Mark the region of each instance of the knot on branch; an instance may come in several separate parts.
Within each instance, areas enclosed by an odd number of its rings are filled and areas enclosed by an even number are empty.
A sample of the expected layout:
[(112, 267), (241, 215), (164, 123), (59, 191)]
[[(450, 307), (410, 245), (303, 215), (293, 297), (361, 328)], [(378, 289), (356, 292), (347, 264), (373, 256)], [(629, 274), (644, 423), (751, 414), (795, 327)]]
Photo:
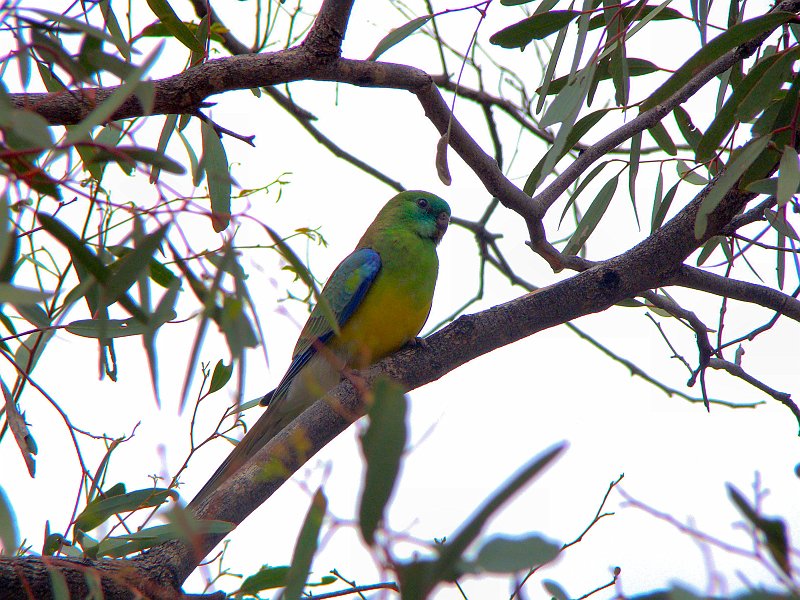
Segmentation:
[(620, 277), (616, 270), (610, 269), (604, 271), (599, 281), (599, 284), (603, 291), (609, 294), (615, 294), (620, 286)]

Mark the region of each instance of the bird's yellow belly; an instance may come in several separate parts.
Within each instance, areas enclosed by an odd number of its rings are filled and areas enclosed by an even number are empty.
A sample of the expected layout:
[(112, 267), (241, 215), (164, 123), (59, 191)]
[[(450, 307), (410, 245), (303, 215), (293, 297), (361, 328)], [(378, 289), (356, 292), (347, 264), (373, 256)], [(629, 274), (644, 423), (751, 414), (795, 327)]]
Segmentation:
[[(365, 300), (341, 330), (340, 335), (332, 344), (333, 349), (344, 354), (349, 365), (355, 368), (362, 368), (379, 360), (397, 350), (410, 341), (418, 334), (425, 322), (430, 310), (432, 290), (412, 289), (398, 289), (397, 285), (391, 286), (379, 277), (370, 290)], [(416, 282), (409, 282), (409, 288), (413, 288)]]

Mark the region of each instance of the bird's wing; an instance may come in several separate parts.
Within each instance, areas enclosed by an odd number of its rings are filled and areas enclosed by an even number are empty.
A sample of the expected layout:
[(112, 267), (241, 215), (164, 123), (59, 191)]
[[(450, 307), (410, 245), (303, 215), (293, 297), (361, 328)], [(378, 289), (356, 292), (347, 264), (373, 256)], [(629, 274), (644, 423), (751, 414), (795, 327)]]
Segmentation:
[[(268, 404), (271, 397), (290, 385), (292, 381), (317, 351), (317, 345), (325, 342), (333, 336), (335, 332), (331, 317), (335, 318), (336, 324), (339, 328), (345, 325), (361, 303), (380, 270), (381, 266), (380, 256), (374, 249), (363, 248), (353, 252), (339, 264), (322, 290), (320, 300), (313, 310), (299, 337), (297, 344), (294, 350), (292, 363), (277, 388), (262, 401), (262, 405)], [(323, 302), (330, 308), (329, 312), (324, 309)]]

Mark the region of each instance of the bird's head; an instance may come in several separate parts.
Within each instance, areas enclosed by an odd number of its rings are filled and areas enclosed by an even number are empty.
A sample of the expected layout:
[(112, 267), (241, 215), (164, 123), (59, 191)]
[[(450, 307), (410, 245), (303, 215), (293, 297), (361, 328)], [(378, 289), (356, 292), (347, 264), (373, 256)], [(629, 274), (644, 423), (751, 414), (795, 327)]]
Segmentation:
[(440, 242), (447, 229), (450, 220), (451, 210), (447, 202), (434, 194), (427, 192), (414, 190), (402, 192), (393, 198), (381, 211), (381, 215), (386, 215), (391, 220), (399, 223), (415, 232), (421, 237), (431, 239), (436, 245)]

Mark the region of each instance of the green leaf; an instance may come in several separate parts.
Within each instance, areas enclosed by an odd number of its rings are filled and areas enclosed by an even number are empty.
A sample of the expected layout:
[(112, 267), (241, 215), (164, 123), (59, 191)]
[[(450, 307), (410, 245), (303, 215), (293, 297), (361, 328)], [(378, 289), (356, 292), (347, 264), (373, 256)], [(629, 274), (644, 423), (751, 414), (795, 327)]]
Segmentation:
[[(185, 524), (169, 523), (140, 530), (132, 534), (110, 537), (100, 541), (96, 551), (98, 557), (103, 556), (114, 558), (119, 558), (157, 546), (172, 540), (187, 540)], [(191, 526), (194, 536), (211, 534), (222, 535), (227, 534), (235, 528), (235, 524), (229, 522), (212, 520), (195, 520)]]
[(712, 236), (703, 246), (696, 263), (698, 267), (705, 263), (708, 258), (712, 255), (716, 248), (725, 242), (725, 238), (721, 236)]
[(545, 165), (553, 161), (556, 163), (578, 144), (585, 134), (589, 132), (611, 109), (603, 109), (593, 112), (583, 117), (579, 120), (570, 128), (565, 129), (565, 139), (557, 156), (554, 158), (550, 156), (552, 149), (544, 156), (540, 160), (531, 172), (524, 186), (524, 191), (529, 194), (533, 193), (535, 187), (541, 179)]
[(2, 551), (0, 554), (10, 556), (15, 555), (20, 543), (17, 523), (13, 508), (4, 491), (0, 486), (0, 546), (2, 546)]
[(567, 594), (565, 590), (557, 583), (551, 580), (543, 580), (542, 584), (545, 589), (551, 597), (552, 600), (570, 600), (571, 596)]
[(603, 169), (608, 164), (608, 160), (596, 166), (586, 177), (584, 177), (569, 198), (562, 212), (559, 222), (559, 228), (570, 207), (575, 203), (582, 192), (588, 185)]
[(742, 22), (732, 27), (705, 45), (679, 68), (673, 75), (642, 103), (640, 111), (644, 112), (666, 100), (683, 87), (704, 68), (731, 50), (757, 37), (761, 34), (771, 31), (796, 17), (790, 12), (774, 12)]
[(552, 561), (561, 552), (562, 544), (548, 539), (538, 534), (525, 535), (527, 536), (511, 537), (499, 535), (493, 537), (483, 544), (479, 551), (475, 561), (478, 566), (485, 571), (496, 573), (514, 573), (525, 570), (526, 571)]
[(731, 190), (751, 164), (756, 160), (767, 147), (771, 136), (763, 136), (752, 141), (742, 148), (729, 163), (724, 171), (717, 179), (713, 187), (703, 200), (697, 214), (694, 231), (695, 236), (699, 241), (704, 236), (708, 225), (708, 217), (717, 207), (729, 190)]
[(311, 564), (318, 547), (318, 540), (323, 520), (327, 511), (327, 499), (322, 490), (318, 489), (313, 498), (296, 543), (290, 568), (286, 578), (286, 586), (281, 600), (299, 600), (310, 572)]
[(258, 592), (265, 590), (278, 588), (286, 585), (286, 577), (289, 570), (288, 566), (269, 567), (267, 564), (260, 568), (258, 572), (246, 578), (238, 590), (233, 595), (234, 597), (247, 596), (256, 596)]
[[(178, 277), (168, 268), (160, 262), (154, 259), (150, 259), (148, 263), (148, 270), (150, 278), (161, 287), (169, 289), (173, 282), (178, 281)], [(106, 246), (106, 249), (118, 258), (123, 258), (131, 253), (134, 249), (124, 246), (114, 245), (116, 246)]]
[[(157, 146), (156, 152), (163, 155), (166, 151), (167, 146), (171, 137), (175, 130), (178, 117), (176, 114), (172, 114), (166, 116), (163, 128), (162, 129)], [(158, 180), (160, 172), (160, 168), (156, 166), (151, 170), (150, 179), (150, 184), (154, 183)]]
[(54, 144), (53, 136), (47, 121), (40, 115), (28, 110), (11, 110), (7, 116), (9, 129), (5, 132), (7, 144), (17, 150), (39, 149), (44, 150), (50, 149)]
[(131, 58), (131, 48), (124, 36), (118, 21), (108, 0), (100, 0), (98, 3), (104, 18), (106, 29), (111, 37), (114, 44), (126, 61), (130, 62)]
[(696, 169), (692, 169), (684, 160), (680, 160), (676, 162), (676, 167), (679, 177), (690, 184), (703, 186), (707, 184), (708, 180), (697, 173)]
[(160, 21), (170, 32), (178, 40), (186, 47), (195, 52), (202, 52), (205, 50), (190, 30), (178, 17), (170, 5), (166, 0), (146, 0), (154, 14), (158, 17)]
[(524, 48), (527, 44), (536, 39), (543, 39), (567, 26), (572, 21), (581, 15), (580, 11), (551, 11), (541, 14), (536, 14), (497, 32), (490, 37), (490, 43), (506, 48)]
[(762, 536), (773, 559), (780, 568), (789, 578), (793, 575), (789, 556), (790, 551), (786, 523), (781, 518), (767, 518), (758, 514), (740, 492), (730, 484), (726, 484), (729, 497), (746, 519)]
[(45, 564), (50, 582), (50, 590), (53, 600), (71, 600), (72, 596), (70, 592), (66, 577), (62, 571), (55, 565), (48, 561), (43, 563)]
[(439, 558), (435, 564), (436, 573), (441, 577), (452, 576), (457, 563), (467, 549), (475, 540), (491, 517), (517, 492), (539, 474), (565, 450), (567, 444), (562, 442), (544, 452), (526, 465), (506, 483), (502, 485), (464, 525), (448, 541), (441, 549)]
[(662, 122), (660, 122), (648, 129), (648, 131), (661, 149), (671, 156), (677, 155), (677, 149), (668, 132)]
[[(647, 21), (653, 20), (658, 21), (681, 19), (683, 18), (683, 14), (674, 9), (665, 7), (657, 10), (660, 7), (648, 5), (640, 8), (633, 6), (623, 7), (614, 11), (617, 15), (614, 19), (621, 19), (625, 28), (635, 21), (637, 21), (647, 18)], [(606, 20), (602, 14), (591, 18), (589, 22), (589, 30), (594, 30), (606, 26)], [(650, 17), (651, 13), (654, 16)]]
[(777, 190), (778, 178), (767, 178), (754, 181), (746, 186), (746, 191), (761, 194), (776, 196), (777, 194)]
[(245, 348), (253, 348), (258, 346), (258, 339), (244, 309), (244, 301), (240, 298), (226, 294), (223, 301), (223, 306), (218, 323), (224, 334), (232, 355), (237, 358), (242, 356)]
[(159, 506), (171, 498), (177, 500), (178, 494), (174, 490), (159, 488), (148, 488), (134, 491), (107, 498), (99, 498), (91, 501), (76, 519), (74, 525), (75, 529), (84, 532), (89, 532), (97, 527), (113, 515), (125, 512), (132, 512), (140, 509)]
[(232, 376), (233, 370), (233, 362), (229, 365), (225, 365), (223, 361), (219, 360), (215, 367), (212, 375), (208, 392), (210, 394), (220, 390), (225, 386)]
[(131, 175), (136, 162), (148, 164), (157, 169), (180, 175), (184, 174), (186, 170), (182, 165), (166, 156), (160, 151), (142, 147), (126, 146), (117, 146), (113, 148), (98, 148), (96, 152), (92, 157), (91, 162), (100, 164), (111, 162), (116, 162)]
[(293, 272), (297, 275), (310, 290), (325, 319), (327, 325), (331, 328), (335, 335), (339, 336), (340, 330), (337, 318), (328, 301), (320, 292), (313, 277), (303, 263), (281, 237), (273, 230), (268, 226), (264, 226), (273, 242), (277, 251), (292, 268)]
[[(657, 203), (654, 203), (651, 224), (651, 233), (652, 233), (661, 227), (681, 182), (680, 179), (667, 193), (663, 200)], [(662, 180), (662, 176), (660, 172), (659, 177), (659, 184)]]
[(51, 297), (52, 293), (33, 289), (17, 287), (9, 283), (2, 282), (0, 285), (0, 303), (7, 302), (15, 306), (20, 305), (34, 305)]
[(14, 363), (20, 367), (26, 374), (30, 374), (34, 369), (48, 343), (52, 338), (55, 333), (56, 329), (47, 329), (47, 330), (35, 332), (23, 339), (17, 348), (14, 355)]
[(374, 61), (389, 49), (407, 38), (431, 19), (433, 15), (427, 15), (415, 18), (398, 28), (393, 30), (383, 38), (380, 41), (366, 60), (370, 61)]
[(66, 331), (75, 335), (82, 337), (102, 339), (110, 339), (144, 334), (176, 318), (178, 314), (173, 310), (165, 314), (159, 315), (154, 314), (149, 322), (144, 322), (137, 318), (121, 319), (94, 319), (76, 320), (65, 326)]
[(559, 32), (550, 55), (549, 61), (543, 78), (543, 82), (539, 89), (539, 98), (536, 109), (536, 113), (540, 112), (543, 106), (555, 71), (568, 30), (565, 26)]
[[(792, 67), (800, 54), (800, 47), (795, 46), (783, 53), (771, 56), (767, 58), (776, 57), (764, 69), (759, 71), (757, 80), (750, 86), (737, 95), (736, 117), (743, 122), (751, 122), (755, 116), (764, 111), (780, 93), (783, 83), (792, 78)], [(742, 84), (736, 88), (738, 92)]]
[(631, 138), (631, 148), (629, 170), (629, 191), (632, 205), (638, 228), (640, 224), (636, 202), (636, 179), (639, 171), (641, 147), (642, 133), (640, 131)]
[(64, 141), (65, 145), (72, 144), (86, 137), (92, 128), (109, 120), (114, 113), (128, 97), (132, 95), (144, 76), (157, 59), (164, 45), (160, 43), (147, 57), (142, 64), (131, 71), (130, 77), (121, 84), (112, 94), (96, 107), (78, 124), (71, 127)]
[(401, 385), (384, 378), (379, 378), (372, 387), (374, 401), (369, 410), (369, 426), (360, 438), (366, 465), (363, 487), (359, 504), (359, 524), (362, 536), (366, 543), (371, 546), (375, 543), (375, 531), (383, 522), (385, 508), (393, 493), (407, 439), (407, 426), (406, 422), (407, 402)]
[(576, 114), (586, 96), (586, 86), (576, 78), (562, 90), (550, 104), (540, 120), (540, 127), (547, 127), (558, 123), (562, 123), (569, 119), (571, 115)]
[(198, 168), (207, 174), (209, 193), (211, 204), (211, 219), (214, 232), (220, 232), (226, 229), (230, 223), (231, 211), (231, 179), (228, 168), (228, 162), (224, 147), (218, 135), (211, 124), (203, 121), (201, 125), (203, 152)]
[(774, 79), (777, 73), (779, 80), (784, 76), (780, 74), (786, 72), (792, 64), (785, 58), (790, 53), (782, 55), (772, 55), (761, 60), (753, 66), (745, 77), (736, 87), (733, 93), (718, 112), (716, 116), (702, 137), (696, 149), (696, 159), (700, 162), (708, 161), (716, 155), (723, 141), (735, 125), (737, 118), (748, 118), (753, 115), (743, 114), (742, 108), (743, 102), (746, 107), (754, 105), (747, 98), (752, 98), (763, 107), (771, 99), (762, 94), (762, 82), (766, 79)]
[(792, 146), (786, 145), (784, 148), (780, 164), (780, 171), (777, 186), (777, 200), (778, 206), (783, 206), (789, 202), (800, 186), (800, 160), (797, 152)]
[(800, 242), (800, 237), (789, 222), (787, 220), (785, 214), (785, 210), (775, 211), (768, 208), (765, 212), (765, 216), (770, 225), (780, 234)]
[(106, 281), (102, 283), (107, 304), (115, 302), (127, 292), (149, 265), (153, 254), (160, 247), (169, 226), (168, 224), (161, 227), (151, 234), (145, 236), (140, 240), (135, 248), (125, 256), (116, 261), (109, 267), (110, 275)]
[(607, 209), (612, 199), (617, 187), (619, 175), (617, 175), (604, 184), (597, 196), (579, 223), (576, 229), (563, 251), (564, 254), (571, 255), (576, 254), (582, 248), (589, 237), (599, 223)]
[(702, 138), (702, 133), (693, 123), (691, 117), (686, 110), (679, 106), (677, 106), (673, 112), (674, 116), (680, 132), (684, 139), (693, 150), (697, 151), (699, 143)]
[(102, 30), (95, 28), (84, 22), (66, 15), (62, 13), (58, 13), (38, 8), (32, 8), (31, 11), (42, 16), (46, 19), (60, 24), (66, 29), (70, 29), (77, 32), (82, 32), (98, 40), (105, 41), (113, 44), (114, 40), (109, 34)]
[(779, 289), (783, 290), (785, 279), (786, 252), (782, 250), (786, 248), (785, 240), (785, 236), (779, 233), (778, 232), (777, 237), (776, 245), (779, 250), (775, 252), (776, 260), (776, 277)]
[[(554, 103), (561, 101), (572, 105), (572, 112), (563, 116), (557, 115), (562, 124), (549, 150), (540, 162), (541, 166), (537, 165), (525, 183), (524, 191), (531, 196), (542, 180), (551, 172), (565, 152), (570, 149), (568, 142), (574, 138), (573, 126), (591, 84), (596, 67), (596, 63), (591, 61), (586, 67), (576, 74), (575, 79), (556, 99)], [(588, 115), (585, 119), (589, 119), (593, 115)], [(570, 87), (578, 89), (570, 91)], [(547, 113), (553, 108), (552, 104)]]

